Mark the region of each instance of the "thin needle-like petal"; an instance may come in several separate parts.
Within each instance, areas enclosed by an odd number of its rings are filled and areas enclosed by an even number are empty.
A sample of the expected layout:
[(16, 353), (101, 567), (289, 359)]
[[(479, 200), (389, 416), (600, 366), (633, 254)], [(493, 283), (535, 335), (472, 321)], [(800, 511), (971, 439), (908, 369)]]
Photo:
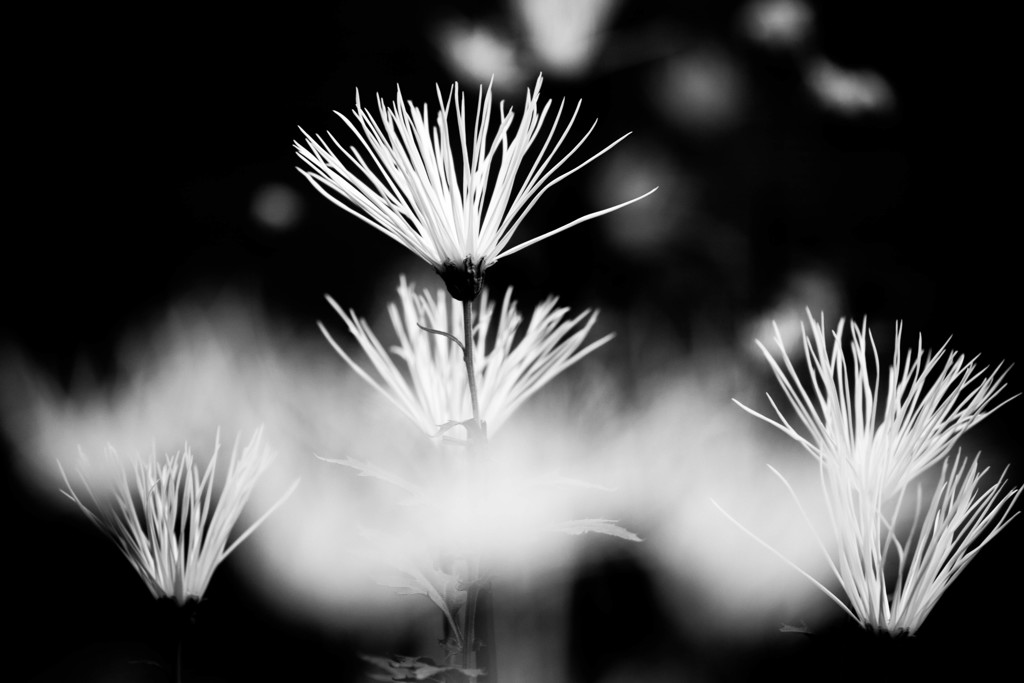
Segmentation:
[[(444, 427), (470, 418), (471, 407), (462, 349), (450, 337), (462, 329), (463, 307), (440, 290), (418, 292), (403, 277), (398, 288), (398, 301), (387, 308), (399, 343), (388, 352), (364, 320), (327, 298), (369, 358), (372, 371), (359, 365), (321, 324), (320, 329), (336, 351), (350, 367), (431, 437), (443, 435)], [(493, 434), (522, 403), (567, 368), (612, 338), (610, 334), (588, 344), (583, 343), (598, 319), (596, 311), (586, 310), (570, 318), (568, 308), (557, 306), (557, 298), (550, 297), (537, 306), (526, 324), (508, 290), (499, 309), (484, 290), (476, 309), (472, 340), (475, 357), (481, 416)]]
[[(999, 364), (992, 371), (943, 346), (935, 353), (925, 353), (922, 340), (906, 357), (901, 348), (901, 325), (896, 325), (894, 358), (889, 368), (886, 394), (880, 392), (881, 369), (875, 344), (866, 325), (852, 324), (849, 357), (843, 342), (844, 320), (832, 331), (830, 348), (823, 321), (817, 321), (808, 313), (811, 331), (803, 330), (804, 359), (810, 376), (804, 381), (788, 355), (776, 326), (776, 339), (781, 361), (758, 343), (804, 430), (799, 432), (769, 396), (775, 416), (770, 418), (740, 404), (743, 409), (791, 436), (817, 459), (828, 521), (837, 543), (833, 554), (826, 550), (812, 525), (812, 531), (848, 601), (844, 603), (831, 591), (769, 546), (770, 550), (803, 574), (864, 627), (891, 634), (916, 633), (939, 598), (969, 562), (1017, 513), (1010, 513), (1022, 489), (1007, 487), (1005, 469), (994, 484), (983, 490), (977, 457), (972, 461), (949, 454), (959, 436), (1011, 399), (998, 402), (1008, 369)], [(941, 473), (927, 510), (922, 514), (920, 475), (940, 462)], [(901, 514), (907, 501), (914, 501), (914, 515), (907, 531), (903, 531)], [(810, 521), (786, 479), (773, 469), (792, 495), (809, 525)], [(751, 531), (727, 514), (730, 520), (765, 546)]]
[[(182, 604), (190, 600), (201, 600), (217, 566), (280, 505), (291, 495), (299, 482), (294, 483), (272, 507), (228, 544), (231, 533), (259, 478), (271, 463), (274, 453), (263, 443), (261, 427), (243, 449), (237, 439), (229, 460), (228, 471), (214, 501), (214, 482), (220, 444), (218, 435), (214, 452), (205, 470), (201, 472), (188, 445), (183, 452), (159, 460), (154, 452), (150, 458), (133, 460), (128, 464), (110, 446), (106, 450), (106, 462), (113, 475), (113, 500), (97, 497), (89, 480), (97, 474), (95, 465), (84, 456), (79, 474), (88, 498), (84, 501), (75, 490), (61, 466), (65, 487), (62, 492), (79, 506), (87, 518), (111, 538), (137, 571), (154, 597), (169, 597)], [(135, 484), (130, 483), (129, 469)]]
[[(430, 126), (428, 109), (403, 100), (400, 89), (390, 108), (378, 95), (379, 122), (361, 105), (358, 97), (351, 117), (337, 113), (359, 144), (347, 148), (330, 134), (331, 144), (300, 129), (305, 141), (293, 144), (306, 168), (298, 169), (317, 190), (336, 205), (394, 239), (431, 265), (443, 278), (452, 296), (460, 300), (474, 300), (482, 287), (484, 271), (501, 258), (569, 228), (624, 207), (649, 195), (654, 189), (631, 200), (587, 214), (513, 247), (508, 245), (523, 220), (544, 192), (615, 147), (625, 135), (566, 171), (558, 173), (591, 135), (593, 124), (575, 144), (566, 142), (579, 111), (579, 103), (563, 123), (563, 102), (551, 117), (551, 102), (540, 105), (539, 94), (543, 79), (539, 75), (533, 90), (528, 89), (517, 127), (513, 110), (500, 103), (492, 136), (493, 99), (491, 86), (480, 88), (475, 116), (467, 117), (465, 95), (456, 82), (446, 95), (437, 87), (438, 108), (435, 126)], [(527, 171), (523, 162), (533, 149), (535, 156)], [(543, 137), (539, 150), (534, 143)]]

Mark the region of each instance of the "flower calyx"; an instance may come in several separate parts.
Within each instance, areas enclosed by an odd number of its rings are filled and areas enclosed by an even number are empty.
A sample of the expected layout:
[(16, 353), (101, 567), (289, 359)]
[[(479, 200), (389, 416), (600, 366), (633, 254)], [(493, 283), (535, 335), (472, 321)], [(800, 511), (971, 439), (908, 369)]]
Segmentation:
[(466, 256), (461, 265), (451, 260), (446, 260), (441, 268), (437, 270), (452, 297), (460, 301), (475, 301), (483, 287), (485, 267), (484, 259), (480, 258), (475, 263), (472, 256)]

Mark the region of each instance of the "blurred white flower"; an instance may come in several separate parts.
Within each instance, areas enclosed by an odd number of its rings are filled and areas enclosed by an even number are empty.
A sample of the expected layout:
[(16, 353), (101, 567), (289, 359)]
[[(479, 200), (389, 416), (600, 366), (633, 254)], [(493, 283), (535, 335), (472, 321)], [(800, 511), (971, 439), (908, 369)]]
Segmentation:
[[(62, 493), (72, 500), (93, 523), (112, 539), (139, 574), (155, 598), (168, 597), (183, 605), (190, 600), (201, 600), (217, 566), (275, 510), (296, 489), (297, 480), (275, 504), (228, 545), (231, 532), (258, 480), (274, 458), (274, 452), (262, 443), (262, 431), (260, 427), (242, 451), (236, 438), (226, 476), (214, 502), (215, 474), (220, 444), (218, 433), (214, 452), (204, 473), (195, 463), (190, 447), (159, 460), (154, 450), (151, 458), (136, 458), (127, 463), (110, 446), (105, 450), (107, 471), (102, 471), (100, 463), (91, 462), (83, 453), (79, 474), (88, 498), (84, 501), (75, 490), (61, 466), (65, 487)], [(95, 488), (106, 488), (106, 477), (113, 477), (112, 493), (96, 495)]]
[(518, 25), (522, 27), (525, 40), (534, 57), (546, 68), (564, 77), (578, 77), (584, 74), (591, 68), (604, 44), (610, 24), (620, 4), (620, 0), (515, 0), (512, 5)]
[(810, 61), (805, 72), (805, 81), (807, 86), (822, 106), (844, 115), (852, 116), (885, 111), (895, 104), (895, 95), (889, 83), (883, 76), (872, 70), (859, 70), (843, 68), (828, 60), (820, 57)]
[[(784, 348), (781, 332), (776, 327), (776, 342), (781, 352), (782, 366), (764, 346), (760, 346), (794, 411), (810, 434), (801, 436), (769, 396), (778, 420), (766, 417), (740, 404), (745, 410), (781, 429), (817, 458), (829, 525), (838, 543), (834, 555), (828, 551), (790, 484), (778, 471), (769, 466), (789, 490), (846, 595), (845, 602), (726, 513), (738, 526), (814, 583), (862, 627), (892, 634), (914, 633), (946, 589), (981, 548), (1017, 514), (1009, 514), (1021, 490), (1006, 489), (1005, 469), (995, 484), (982, 492), (980, 483), (988, 468), (979, 471), (977, 456), (970, 464), (957, 453), (950, 464), (949, 454), (959, 436), (1004, 404), (991, 405), (1004, 388), (1002, 364), (990, 372), (944, 346), (936, 353), (925, 354), (919, 339), (918, 350), (903, 358), (900, 349), (901, 325), (896, 326), (894, 359), (889, 369), (887, 393), (880, 413), (878, 352), (866, 325), (851, 324), (853, 371), (848, 375), (843, 338), (844, 322), (841, 318), (828, 347), (824, 324), (808, 314), (812, 331), (803, 333), (804, 352), (810, 374), (809, 382), (802, 383)], [(941, 473), (931, 502), (921, 517), (921, 485), (912, 486), (921, 474), (941, 461)], [(905, 502), (917, 497), (910, 529), (904, 532)]]
[(294, 228), (300, 221), (304, 210), (303, 201), (298, 192), (290, 185), (278, 182), (266, 182), (255, 189), (251, 198), (249, 211), (252, 219), (261, 227), (270, 231), (276, 231), (285, 232)]
[(646, 91), (654, 106), (672, 124), (679, 127), (689, 135), (706, 136), (724, 133), (735, 129), (746, 117), (751, 99), (749, 78), (735, 54), (727, 46), (706, 42), (677, 51), (648, 72)]
[[(403, 276), (398, 287), (399, 302), (388, 305), (389, 315), (399, 341), (389, 354), (365, 321), (352, 311), (345, 312), (329, 295), (327, 299), (364, 350), (376, 372), (376, 378), (352, 359), (319, 322), (320, 329), (339, 355), (358, 374), (383, 394), (425, 433), (434, 437), (471, 416), (470, 392), (462, 350), (453, 339), (463, 328), (463, 306), (450, 298), (441, 290), (416, 292)], [(496, 306), (484, 289), (473, 326), (472, 346), (477, 362), (476, 369), (481, 417), (490, 432), (494, 434), (521, 404), (561, 372), (615, 336), (611, 333), (583, 347), (584, 341), (597, 320), (597, 312), (588, 309), (571, 318), (567, 307), (557, 307), (557, 297), (550, 297), (536, 307), (526, 327), (509, 288), (495, 317)], [(404, 372), (391, 356), (400, 359)]]
[[(538, 76), (534, 90), (528, 89), (520, 123), (513, 133), (514, 112), (500, 102), (497, 121), (492, 120), (492, 88), (480, 88), (477, 108), (468, 131), (465, 96), (456, 82), (446, 96), (437, 88), (439, 110), (433, 127), (426, 104), (422, 109), (402, 99), (400, 88), (391, 108), (378, 96), (379, 124), (360, 103), (358, 92), (352, 119), (338, 112), (364, 149), (345, 147), (330, 133), (331, 146), (320, 136), (313, 137), (303, 131), (306, 144), (294, 143), (299, 157), (311, 170), (299, 170), (327, 199), (394, 239), (431, 265), (444, 279), (449, 291), (456, 299), (472, 301), (482, 288), (484, 271), (501, 258), (573, 226), (635, 202), (654, 190), (621, 204), (586, 215), (513, 247), (507, 245), (532, 206), (548, 189), (614, 147), (623, 136), (583, 162), (563, 172), (562, 167), (587, 139), (597, 122), (567, 151), (563, 147), (580, 108), (579, 102), (560, 131), (566, 102), (559, 104), (547, 133), (541, 134), (552, 109), (550, 100), (541, 107), (538, 99), (543, 77)], [(541, 136), (543, 141), (528, 169), (523, 161)], [(453, 108), (457, 130), (452, 140), (449, 115)]]
[(513, 40), (502, 27), (464, 18), (446, 18), (438, 21), (431, 32), (432, 42), (449, 70), (461, 79), (481, 81), (493, 78), (494, 87), (504, 91), (519, 90), (530, 77), (526, 67), (522, 63), (521, 52)]
[(805, 42), (814, 30), (814, 11), (804, 0), (752, 0), (740, 9), (740, 17), (741, 29), (751, 40), (769, 47), (780, 48), (795, 47)]
[(520, 88), (538, 68), (566, 80), (583, 78), (595, 69), (602, 52), (612, 37), (612, 23), (622, 0), (509, 0), (507, 11), (484, 18), (470, 18), (450, 15), (437, 21), (431, 34), (432, 42), (449, 70), (463, 78), (480, 81), (493, 77), (496, 88), (506, 91)]

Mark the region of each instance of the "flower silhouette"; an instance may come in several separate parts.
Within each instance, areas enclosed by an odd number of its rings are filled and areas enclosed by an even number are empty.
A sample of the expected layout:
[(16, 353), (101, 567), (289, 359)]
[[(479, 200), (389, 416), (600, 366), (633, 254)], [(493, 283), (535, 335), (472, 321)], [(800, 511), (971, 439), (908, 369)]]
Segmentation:
[[(563, 126), (565, 101), (558, 106), (546, 135), (542, 132), (552, 112), (551, 100), (540, 106), (541, 75), (532, 91), (528, 89), (519, 126), (514, 128), (515, 113), (499, 102), (497, 120), (492, 120), (493, 100), (491, 86), (480, 90), (476, 114), (468, 120), (464, 93), (456, 82), (445, 97), (437, 87), (439, 110), (433, 127), (425, 104), (422, 109), (403, 100), (400, 88), (390, 108), (378, 95), (379, 124), (357, 96), (352, 118), (337, 112), (362, 146), (345, 147), (330, 133), (330, 145), (320, 136), (313, 137), (302, 130), (306, 143), (294, 143), (299, 157), (310, 169), (300, 171), (327, 199), (394, 239), (431, 265), (443, 278), (453, 298), (472, 302), (483, 286), (484, 271), (502, 258), (575, 225), (629, 205), (653, 192), (579, 218), (511, 248), (508, 243), (529, 211), (548, 189), (614, 147), (625, 135), (573, 168), (562, 169), (593, 131), (596, 121), (575, 144), (566, 141), (579, 111), (579, 102)], [(450, 118), (453, 110), (457, 130), (453, 139)], [(532, 153), (532, 164), (525, 160)]]

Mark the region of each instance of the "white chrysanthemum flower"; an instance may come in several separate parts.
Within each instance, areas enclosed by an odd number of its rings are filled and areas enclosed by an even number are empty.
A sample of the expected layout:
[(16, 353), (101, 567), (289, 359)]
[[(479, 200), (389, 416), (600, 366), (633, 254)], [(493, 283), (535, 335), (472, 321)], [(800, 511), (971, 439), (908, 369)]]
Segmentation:
[[(514, 129), (514, 111), (499, 102), (497, 121), (492, 120), (492, 91), (480, 89), (477, 108), (468, 131), (465, 96), (456, 82), (445, 97), (437, 87), (439, 109), (433, 127), (425, 104), (422, 109), (402, 99), (401, 89), (390, 107), (377, 95), (380, 123), (361, 105), (358, 93), (352, 119), (336, 111), (363, 147), (346, 147), (328, 133), (331, 143), (302, 131), (306, 144), (294, 143), (298, 154), (311, 170), (300, 169), (318, 191), (335, 204), (391, 237), (431, 265), (443, 278), (454, 298), (473, 301), (481, 289), (484, 271), (500, 259), (580, 223), (619, 209), (650, 194), (586, 215), (511, 248), (509, 242), (531, 208), (548, 189), (614, 147), (625, 135), (568, 171), (561, 169), (593, 131), (596, 121), (576, 144), (565, 143), (579, 111), (579, 103), (561, 130), (565, 101), (555, 110), (549, 131), (541, 133), (552, 111), (551, 101), (539, 105), (540, 75), (533, 90), (528, 90), (520, 122)], [(456, 139), (452, 140), (450, 114), (454, 108)], [(532, 164), (524, 162), (529, 152), (533, 154)], [(543, 137), (539, 150), (533, 144)]]
[[(837, 546), (831, 554), (784, 476), (771, 467), (790, 492), (817, 541), (846, 597), (846, 603), (727, 514), (739, 527), (810, 580), (861, 626), (890, 634), (916, 633), (936, 602), (972, 558), (1018, 513), (1009, 514), (1021, 492), (1018, 488), (1007, 489), (1005, 468), (994, 485), (982, 491), (981, 481), (988, 469), (979, 470), (977, 458), (948, 457), (958, 437), (1000, 406), (991, 403), (1004, 388), (1002, 364), (991, 373), (943, 346), (937, 354), (925, 354), (919, 341), (917, 353), (901, 357), (899, 324), (896, 329), (896, 349), (883, 406), (879, 388), (879, 365), (875, 345), (865, 326), (851, 325), (853, 372), (848, 376), (843, 346), (844, 320), (839, 322), (829, 350), (823, 324), (811, 319), (811, 335), (804, 330), (804, 350), (810, 373), (809, 386), (801, 383), (776, 330), (776, 338), (782, 357), (782, 366), (761, 346), (794, 410), (810, 434), (807, 438), (792, 427), (771, 398), (778, 420), (765, 417), (746, 407), (741, 407), (789, 434), (817, 458), (829, 525)], [(936, 489), (922, 517), (922, 486), (912, 484), (923, 472), (940, 461), (942, 466)], [(907, 502), (917, 500), (909, 528), (904, 523)]]
[[(274, 452), (262, 443), (262, 427), (240, 452), (237, 438), (223, 483), (214, 501), (214, 482), (220, 444), (218, 432), (214, 451), (204, 473), (195, 462), (188, 444), (183, 451), (159, 460), (154, 452), (151, 458), (135, 458), (128, 464), (110, 446), (105, 450), (107, 471), (101, 473), (99, 463), (91, 463), (83, 453), (79, 475), (92, 504), (88, 504), (75, 492), (61, 466), (66, 489), (61, 492), (75, 502), (90, 520), (114, 541), (139, 574), (155, 598), (168, 597), (183, 605), (190, 600), (201, 600), (216, 567), (276, 509), (295, 489), (297, 482), (268, 510), (228, 545), (231, 532), (257, 481), (273, 460)], [(112, 497), (94, 492), (101, 476), (113, 476)]]
[(895, 350), (884, 398), (879, 391), (881, 368), (872, 335), (865, 325), (850, 325), (852, 370), (848, 364), (843, 337), (846, 321), (841, 319), (832, 335), (831, 349), (823, 321), (816, 321), (809, 313), (810, 335), (801, 324), (804, 354), (809, 374), (809, 385), (806, 389), (786, 351), (781, 331), (776, 327), (775, 339), (782, 365), (761, 342), (757, 341), (793, 409), (809, 435), (805, 436), (792, 426), (769, 395), (777, 419), (768, 418), (740, 404), (746, 411), (770, 423), (796, 440), (820, 461), (850, 470), (846, 476), (855, 478), (862, 489), (878, 489), (884, 498), (905, 489), (913, 479), (949, 455), (957, 438), (1005, 403), (992, 404), (1005, 387), (1004, 379), (1008, 370), (1000, 364), (993, 369), (977, 367), (976, 360), (947, 349), (948, 341), (937, 353), (926, 352), (919, 337), (917, 349), (904, 357), (901, 346), (902, 325), (896, 324), (894, 343)]
[[(320, 329), (339, 355), (363, 378), (389, 399), (405, 415), (430, 436), (439, 436), (447, 426), (465, 421), (472, 416), (471, 398), (462, 348), (454, 340), (463, 327), (463, 306), (440, 290), (418, 292), (402, 277), (398, 289), (399, 301), (387, 307), (399, 344), (388, 353), (365, 321), (351, 311), (346, 312), (330, 296), (326, 297), (366, 353), (377, 376), (364, 369), (335, 341), (321, 322)], [(561, 372), (615, 336), (611, 333), (583, 347), (584, 341), (597, 320), (597, 312), (588, 309), (570, 318), (568, 308), (557, 306), (557, 297), (550, 297), (537, 306), (524, 330), (522, 317), (508, 289), (496, 316), (496, 306), (484, 289), (473, 324), (472, 347), (475, 356), (481, 418), (493, 434), (522, 403)]]

